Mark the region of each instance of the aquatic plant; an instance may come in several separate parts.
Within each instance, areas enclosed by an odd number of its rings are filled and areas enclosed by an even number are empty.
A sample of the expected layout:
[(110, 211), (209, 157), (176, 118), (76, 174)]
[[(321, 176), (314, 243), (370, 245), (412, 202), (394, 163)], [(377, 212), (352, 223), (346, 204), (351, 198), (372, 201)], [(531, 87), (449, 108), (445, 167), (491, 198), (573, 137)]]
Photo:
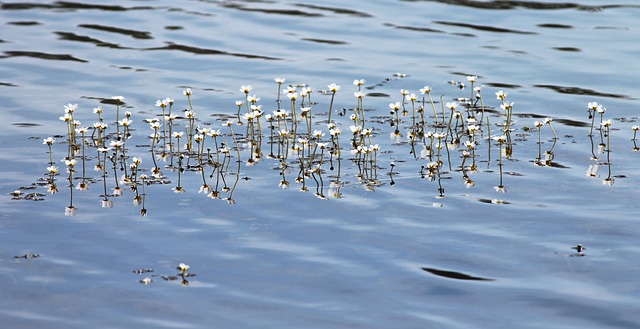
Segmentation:
[[(65, 164), (70, 192), (69, 203), (65, 208), (65, 215), (77, 214), (73, 189), (85, 193), (97, 180), (102, 182), (101, 206), (108, 209), (114, 206), (112, 198), (123, 196), (127, 187), (132, 191), (134, 206), (141, 206), (140, 216), (147, 216), (146, 185), (172, 183), (162, 172), (166, 170), (175, 172), (174, 193), (188, 193), (187, 179), (194, 172), (199, 176), (199, 187), (192, 189), (212, 199), (220, 199), (235, 205), (234, 191), (238, 188), (242, 170), (241, 165), (256, 166), (263, 159), (262, 150), (265, 141), (271, 150), (266, 158), (274, 160), (279, 176), (277, 185), (283, 189), (290, 188), (289, 174), (302, 192), (314, 191), (313, 195), (321, 199), (344, 197), (342, 187), (355, 183), (343, 180), (344, 175), (357, 177), (357, 183), (370, 192), (382, 186), (396, 184), (394, 177), (401, 174), (394, 160), (408, 161), (394, 154), (411, 154), (411, 159), (403, 168), (418, 167), (420, 177), (436, 183), (436, 198), (445, 198), (445, 182), (456, 172), (460, 172), (464, 188), (477, 187), (478, 161), (492, 166), (491, 151), (493, 142), (497, 143), (499, 154), (497, 161), (499, 181), (495, 191), (506, 192), (504, 162), (511, 159), (514, 145), (510, 135), (514, 131), (513, 104), (502, 89), (495, 93), (504, 121), (493, 124), (489, 121), (495, 111), (487, 115), (477, 76), (469, 75), (466, 80), (472, 85), (468, 97), (440, 97), (441, 114), (437, 112), (430, 85), (420, 88), (421, 100), (408, 89), (400, 89), (400, 100), (388, 104), (388, 115), (370, 116), (366, 121), (364, 100), (367, 96), (364, 79), (353, 79), (355, 105), (350, 115), (345, 108), (335, 120), (331, 117), (340, 86), (332, 82), (320, 93), (331, 97), (324, 105), (322, 100), (311, 102), (313, 88), (303, 83), (285, 85), (285, 78), (276, 78), (276, 109), (265, 115), (260, 97), (252, 93), (252, 85), (243, 85), (238, 89), (245, 98), (230, 105), (236, 109), (232, 115), (221, 115), (221, 126), (229, 131), (224, 133), (193, 112), (192, 90), (188, 88), (183, 91), (187, 104), (182, 117), (172, 112), (175, 100), (167, 97), (154, 102), (161, 112), (145, 120), (151, 130), (148, 149), (143, 145), (129, 146), (128, 140), (139, 136), (132, 129), (135, 122), (129, 110), (120, 119), (120, 108), (124, 103), (124, 96), (114, 96), (108, 100), (115, 105), (115, 132), (110, 132), (102, 107), (93, 108), (98, 120), (90, 127), (83, 127), (75, 118), (79, 108), (77, 104), (67, 104), (60, 119), (65, 125), (67, 143), (58, 143), (55, 137), (44, 138), (42, 144), (47, 146), (48, 164), (44, 179), (49, 194), (57, 193), (58, 170), (53, 160), (56, 149), (66, 144)], [(596, 115), (600, 116), (598, 153), (606, 154), (608, 174), (602, 183), (612, 186), (614, 178), (611, 173), (611, 119), (604, 119), (605, 109), (601, 104), (589, 101), (588, 108), (591, 122), (589, 136), (592, 142), (592, 158), (598, 160), (592, 138)], [(544, 166), (556, 166), (554, 150), (558, 137), (551, 117), (533, 123), (537, 130), (538, 153), (534, 163)], [(390, 125), (391, 146), (402, 152), (382, 151), (384, 145), (376, 139), (385, 134), (385, 125)], [(553, 135), (551, 146), (542, 154), (542, 129), (547, 124)], [(327, 107), (326, 133), (315, 127), (319, 124), (317, 106)], [(587, 171), (587, 176), (596, 178), (599, 164), (592, 164)], [(92, 163), (100, 176), (92, 179), (85, 166)], [(389, 166), (388, 177), (382, 179), (377, 175), (386, 162)], [(281, 97), (284, 93), (289, 100), (289, 110), (282, 109)], [(143, 168), (145, 153), (151, 157), (151, 168)], [(14, 199), (41, 199), (34, 194), (28, 197), (19, 193)], [(492, 126), (501, 126), (501, 135), (491, 135)], [(450, 81), (451, 85), (463, 91), (464, 82)], [(432, 117), (425, 115), (427, 99), (433, 111)], [(632, 126), (634, 150), (638, 127)], [(233, 127), (246, 125), (244, 132), (237, 132)], [(327, 193), (325, 183), (326, 174), (330, 180)], [(88, 155), (92, 148), (97, 154), (93, 158)], [(484, 147), (487, 151), (484, 156), (477, 152)], [(504, 199), (494, 204), (510, 204)], [(394, 78), (401, 79), (406, 75), (397, 74)], [(262, 130), (266, 121), (268, 132)], [(342, 131), (349, 131), (348, 138)]]

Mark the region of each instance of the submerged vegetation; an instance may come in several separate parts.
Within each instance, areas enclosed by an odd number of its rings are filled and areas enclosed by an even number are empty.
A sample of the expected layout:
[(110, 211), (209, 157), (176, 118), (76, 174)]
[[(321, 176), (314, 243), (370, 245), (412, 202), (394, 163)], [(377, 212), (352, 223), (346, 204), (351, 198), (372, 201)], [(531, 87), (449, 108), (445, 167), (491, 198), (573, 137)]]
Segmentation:
[[(433, 100), (431, 86), (424, 86), (416, 94), (402, 88), (388, 106), (389, 114), (382, 114), (378, 104), (369, 105), (366, 83), (361, 78), (353, 81), (353, 108), (334, 109), (334, 102), (346, 89), (335, 83), (328, 84), (327, 89), (318, 91), (305, 84), (285, 84), (285, 78), (275, 78), (275, 102), (263, 102), (250, 85), (239, 87), (241, 99), (236, 101), (234, 110), (216, 114), (214, 122), (209, 122), (195, 112), (191, 88), (183, 91), (184, 110), (178, 112), (175, 98), (156, 100), (157, 113), (141, 120), (128, 111), (121, 113), (126, 98), (115, 96), (102, 102), (115, 107), (115, 121), (108, 119), (102, 106), (92, 109), (97, 119), (91, 126), (85, 126), (75, 118), (79, 110), (77, 103), (65, 105), (61, 118), (66, 134), (42, 139), (49, 155), (45, 175), (29, 187), (23, 187), (13, 193), (15, 200), (42, 200), (46, 193), (22, 192), (42, 187), (50, 194), (57, 194), (63, 185), (70, 193), (64, 215), (75, 216), (74, 194), (97, 189), (102, 208), (114, 207), (113, 199), (129, 195), (142, 216), (146, 216), (147, 186), (154, 184), (170, 185), (174, 193), (197, 193), (232, 204), (236, 204), (235, 191), (243, 174), (243, 166), (269, 165), (278, 172), (277, 186), (285, 190), (293, 185), (302, 192), (311, 192), (320, 199), (343, 198), (342, 188), (351, 182), (344, 177), (357, 177), (357, 183), (371, 192), (383, 185), (396, 185), (397, 162), (403, 162), (406, 172), (435, 184), (435, 198), (445, 198), (444, 180), (459, 175), (465, 188), (476, 188), (476, 175), (493, 175), (495, 192), (506, 193), (507, 187), (503, 179), (517, 143), (513, 141), (518, 130), (537, 133), (538, 155), (530, 161), (537, 166), (563, 167), (554, 162), (554, 149), (559, 138), (549, 116), (533, 123), (533, 127), (517, 126), (514, 117), (515, 104), (504, 90), (492, 91), (487, 101), (484, 86), (478, 85), (478, 76), (468, 76), (466, 81), (449, 81), (456, 91), (467, 97)], [(587, 104), (592, 162), (586, 176), (597, 178), (599, 167), (606, 166), (607, 174), (601, 183), (612, 186), (611, 151), (612, 120), (605, 118), (605, 107), (595, 102)], [(543, 135), (549, 137), (543, 126), (549, 126), (551, 146), (543, 152)], [(198, 177), (199, 187), (184, 184), (184, 175)], [(637, 151), (636, 134), (639, 129), (635, 124), (632, 128), (633, 151)], [(504, 204), (509, 202), (494, 197), (490, 203)], [(485, 170), (479, 170), (479, 163), (487, 164)], [(405, 74), (395, 74), (394, 79), (402, 79)], [(471, 85), (466, 92), (465, 83)]]

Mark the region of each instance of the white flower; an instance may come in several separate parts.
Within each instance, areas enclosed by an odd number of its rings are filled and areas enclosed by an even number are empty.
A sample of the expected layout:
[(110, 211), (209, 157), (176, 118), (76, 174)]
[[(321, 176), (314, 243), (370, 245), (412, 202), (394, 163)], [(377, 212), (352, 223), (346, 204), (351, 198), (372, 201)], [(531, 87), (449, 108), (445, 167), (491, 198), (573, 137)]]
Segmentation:
[(184, 263), (180, 263), (177, 267), (178, 270), (182, 273), (186, 273), (190, 268), (190, 266)]
[(418, 91), (422, 94), (427, 94), (431, 92), (432, 88), (431, 86), (425, 86)]
[(66, 113), (72, 113), (77, 109), (78, 105), (79, 104), (72, 104), (70, 103), (64, 106), (65, 112)]
[(124, 118), (121, 120), (117, 122), (122, 126), (130, 126), (132, 122), (133, 121), (127, 118)]
[(448, 108), (453, 111), (458, 105), (458, 103), (456, 102), (448, 102), (444, 105)]
[(155, 106), (159, 107), (164, 108), (168, 105), (167, 104), (165, 100), (156, 100)]
[(329, 90), (333, 93), (336, 93), (341, 87), (335, 83), (330, 83), (332, 84), (328, 85)]

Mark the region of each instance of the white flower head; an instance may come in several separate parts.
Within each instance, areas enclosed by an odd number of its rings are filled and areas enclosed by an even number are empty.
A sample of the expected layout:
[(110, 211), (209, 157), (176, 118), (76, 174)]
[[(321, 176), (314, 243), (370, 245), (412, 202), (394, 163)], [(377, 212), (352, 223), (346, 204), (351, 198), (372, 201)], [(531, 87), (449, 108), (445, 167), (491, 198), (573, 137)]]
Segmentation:
[(246, 94), (249, 94), (253, 89), (254, 88), (250, 86), (252, 85), (243, 85), (241, 86), (240, 87), (240, 91)]
[(330, 91), (330, 92), (335, 93), (341, 88), (340, 86), (335, 83), (331, 83), (328, 87)]

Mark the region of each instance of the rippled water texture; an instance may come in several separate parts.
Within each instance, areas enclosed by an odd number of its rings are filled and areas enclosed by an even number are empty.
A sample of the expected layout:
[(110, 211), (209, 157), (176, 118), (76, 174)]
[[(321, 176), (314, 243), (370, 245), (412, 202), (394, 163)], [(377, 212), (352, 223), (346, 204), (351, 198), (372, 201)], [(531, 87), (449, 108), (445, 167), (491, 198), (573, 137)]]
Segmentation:
[[(0, 320), (6, 328), (554, 328), (638, 328), (640, 235), (637, 207), (640, 172), (633, 126), (637, 124), (638, 94), (637, 72), (640, 7), (633, 1), (312, 1), (148, 1), (72, 2), (66, 1), (0, 2), (0, 92), (3, 97), (3, 119), (0, 123), (1, 192), (0, 243)], [(291, 182), (288, 190), (279, 187), (283, 169), (279, 161), (265, 157), (254, 166), (246, 166), (250, 152), (241, 146), (240, 171), (233, 161), (226, 174), (236, 205), (197, 193), (203, 178), (191, 169), (179, 174), (186, 193), (173, 193), (180, 170), (163, 169), (168, 184), (155, 183), (145, 187), (147, 216), (143, 218), (128, 187), (121, 198), (111, 195), (116, 177), (108, 172), (108, 194), (114, 208), (104, 208), (102, 173), (93, 171), (97, 151), (92, 147), (87, 173), (88, 191), (71, 189), (65, 184), (66, 126), (60, 119), (66, 104), (78, 104), (75, 118), (90, 127), (97, 118), (92, 109), (101, 105), (112, 134), (117, 103), (111, 96), (124, 96), (120, 114), (131, 111), (132, 137), (127, 145), (131, 156), (141, 157), (145, 174), (153, 168), (147, 119), (161, 115), (155, 100), (172, 97), (178, 114), (190, 106), (182, 91), (189, 88), (198, 126), (222, 129), (226, 146), (234, 141), (223, 123), (236, 115), (236, 100), (246, 99), (239, 86), (251, 85), (266, 113), (276, 110), (277, 77), (286, 77), (286, 83), (312, 86), (313, 128), (329, 133), (326, 124), (331, 101), (330, 83), (341, 85), (333, 104), (332, 118), (343, 130), (340, 199), (332, 185), (339, 173), (325, 162), (322, 176), (308, 176), (309, 191), (300, 193), (295, 158), (284, 171)], [(393, 127), (388, 104), (402, 101), (401, 88), (419, 95), (419, 89), (431, 85), (435, 107), (473, 95), (468, 75), (477, 75), (490, 125), (478, 133), (477, 171), (466, 172), (460, 148), (450, 151), (433, 182), (424, 171), (430, 160), (410, 153), (411, 114)], [(379, 148), (374, 185), (358, 181), (362, 168), (350, 160), (350, 114), (356, 105), (354, 79), (364, 79), (364, 112)], [(495, 94), (502, 89), (513, 104), (512, 156), (500, 157), (500, 144), (489, 138), (500, 134), (506, 117)], [(48, 148), (43, 139), (56, 136), (52, 149), (60, 192), (47, 193)], [(587, 104), (594, 101), (607, 107), (602, 119), (612, 121), (609, 135), (599, 129), (600, 116), (596, 114), (593, 138)], [(557, 140), (547, 124), (537, 130), (535, 122), (550, 116)], [(233, 126), (240, 143), (246, 142), (246, 126)], [(437, 130), (431, 108), (427, 99), (427, 126)], [(72, 194), (76, 216), (64, 216)], [(389, 138), (397, 126), (403, 136), (398, 140)], [(186, 128), (186, 119), (178, 119), (179, 130)]]

